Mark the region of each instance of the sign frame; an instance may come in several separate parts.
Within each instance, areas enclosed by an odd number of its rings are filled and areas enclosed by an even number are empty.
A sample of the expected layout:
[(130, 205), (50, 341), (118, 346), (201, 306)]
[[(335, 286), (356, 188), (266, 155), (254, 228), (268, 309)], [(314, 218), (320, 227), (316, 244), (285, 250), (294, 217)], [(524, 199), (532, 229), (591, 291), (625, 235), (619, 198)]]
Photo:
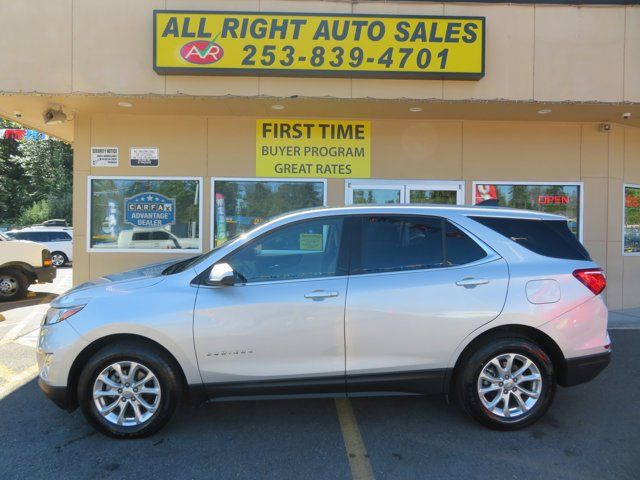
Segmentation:
[[(400, 15), (370, 14), (301, 12), (275, 11), (269, 11), (261, 12), (232, 10), (228, 11), (153, 9), (153, 70), (160, 75), (215, 76), (291, 77), (324, 78), (358, 78), (381, 79), (414, 79), (447, 80), (479, 80), (485, 77), (486, 71), (486, 16), (430, 15)], [(251, 68), (223, 68), (209, 69), (189, 67), (159, 67), (157, 63), (157, 20), (158, 14), (182, 14), (263, 15), (267, 16), (272, 15), (312, 17), (340, 17), (361, 18), (422, 19), (449, 19), (480, 20), (482, 27), (481, 60), (481, 69), (480, 73), (458, 72), (405, 72), (397, 71), (391, 72), (377, 71), (373, 72), (361, 71), (314, 70), (296, 69), (283, 69), (263, 67)]]
[[(86, 231), (85, 252), (90, 253), (157, 253), (162, 255), (169, 254), (202, 254), (204, 244), (203, 240), (204, 200), (204, 177), (200, 176), (156, 176), (124, 175), (87, 175), (86, 194)], [(199, 211), (198, 213), (199, 237), (198, 249), (159, 249), (137, 248), (97, 248), (91, 246), (91, 228), (92, 184), (92, 180), (126, 180), (137, 181), (141, 180), (174, 181), (194, 181), (198, 182), (198, 193)]]
[[(160, 162), (159, 147), (130, 147), (129, 152), (129, 166), (135, 168), (156, 168), (160, 166)], [(145, 150), (149, 151), (154, 150), (156, 151), (156, 156), (155, 161), (158, 162), (154, 164), (153, 160), (148, 164), (140, 164), (138, 158), (133, 159), (134, 150), (140, 151)]]

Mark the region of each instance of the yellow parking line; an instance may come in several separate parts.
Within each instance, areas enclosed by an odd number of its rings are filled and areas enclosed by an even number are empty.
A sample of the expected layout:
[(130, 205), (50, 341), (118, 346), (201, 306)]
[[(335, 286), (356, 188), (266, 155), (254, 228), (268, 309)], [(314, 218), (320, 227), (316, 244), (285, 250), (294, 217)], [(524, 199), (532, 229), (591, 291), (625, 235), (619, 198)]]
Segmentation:
[(36, 377), (39, 371), (37, 365), (34, 365), (18, 373), (13, 375), (9, 381), (1, 386), (0, 387), (0, 399), (1, 399), (8, 395), (18, 388), (22, 386), (30, 381), (35, 377)]
[(351, 473), (354, 480), (375, 480), (375, 478), (364, 443), (362, 439), (349, 398), (337, 398), (335, 401), (338, 417), (348, 457)]

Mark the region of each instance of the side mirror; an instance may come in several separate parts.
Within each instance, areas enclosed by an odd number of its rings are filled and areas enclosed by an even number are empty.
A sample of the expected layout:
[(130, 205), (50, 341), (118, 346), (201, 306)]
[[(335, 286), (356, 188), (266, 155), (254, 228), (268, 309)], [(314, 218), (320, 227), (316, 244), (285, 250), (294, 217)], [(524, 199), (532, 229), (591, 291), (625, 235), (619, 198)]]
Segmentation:
[(207, 282), (208, 285), (217, 286), (233, 286), (235, 283), (235, 275), (233, 270), (229, 264), (225, 263), (221, 263), (214, 265), (210, 272)]

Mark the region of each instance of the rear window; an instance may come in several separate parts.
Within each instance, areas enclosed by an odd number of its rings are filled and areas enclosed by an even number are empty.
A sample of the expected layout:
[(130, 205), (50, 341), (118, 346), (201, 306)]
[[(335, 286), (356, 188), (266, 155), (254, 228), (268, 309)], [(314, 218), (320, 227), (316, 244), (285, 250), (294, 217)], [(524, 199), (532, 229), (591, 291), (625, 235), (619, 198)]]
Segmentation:
[(49, 241), (69, 241), (72, 239), (70, 235), (66, 232), (62, 231), (50, 231), (52, 232), (47, 232), (49, 236)]
[(591, 260), (588, 253), (569, 228), (567, 222), (562, 220), (551, 220), (519, 219), (495, 217), (469, 217), (474, 220), (504, 236), (533, 252), (547, 257), (577, 260)]

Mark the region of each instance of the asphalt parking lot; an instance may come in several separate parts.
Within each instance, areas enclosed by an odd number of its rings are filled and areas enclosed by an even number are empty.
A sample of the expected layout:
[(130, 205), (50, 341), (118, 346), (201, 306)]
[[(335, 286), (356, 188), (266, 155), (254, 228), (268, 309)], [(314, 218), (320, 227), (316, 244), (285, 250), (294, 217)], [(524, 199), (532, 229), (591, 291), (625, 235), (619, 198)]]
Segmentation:
[[(78, 411), (70, 414), (59, 409), (40, 393), (32, 374), (11, 387), (0, 384), (0, 479), (43, 478), (152, 478), (333, 479), (425, 479), (429, 478), (516, 479), (640, 479), (640, 420), (638, 396), (640, 392), (640, 330), (612, 330), (615, 353), (611, 365), (593, 382), (573, 388), (559, 390), (550, 412), (539, 422), (526, 430), (510, 433), (488, 431), (440, 398), (394, 397), (252, 401), (208, 404), (199, 408), (183, 406), (167, 427), (152, 438), (129, 441), (115, 441), (93, 431)], [(9, 364), (13, 372), (25, 371), (33, 366), (34, 350), (27, 342), (7, 341), (0, 347), (0, 364)]]

